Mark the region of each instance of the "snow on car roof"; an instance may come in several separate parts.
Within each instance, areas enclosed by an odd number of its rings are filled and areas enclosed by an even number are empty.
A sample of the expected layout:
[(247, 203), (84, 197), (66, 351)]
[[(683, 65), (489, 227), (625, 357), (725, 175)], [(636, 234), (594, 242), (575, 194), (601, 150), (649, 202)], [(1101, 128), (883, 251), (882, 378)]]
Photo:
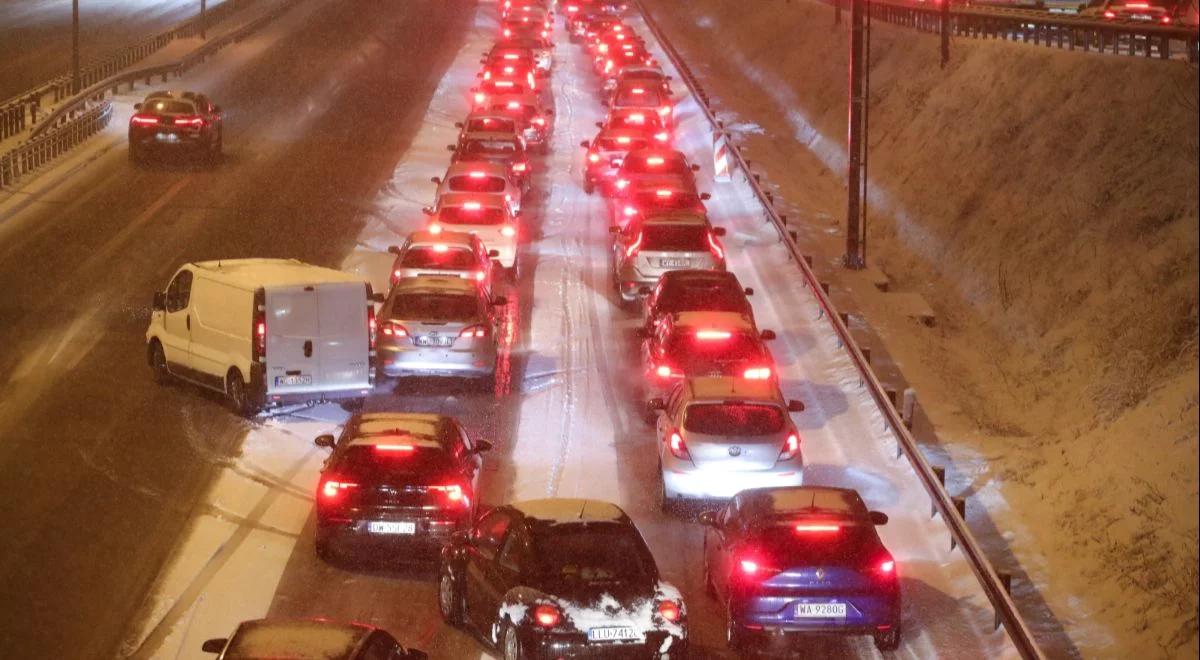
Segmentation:
[(527, 519), (557, 523), (582, 522), (624, 522), (629, 520), (628, 516), (620, 507), (613, 503), (597, 500), (570, 498), (550, 498), (512, 503), (512, 507), (524, 515)]
[(191, 263), (194, 267), (205, 270), (211, 273), (249, 281), (256, 286), (271, 286), (313, 284), (332, 281), (337, 282), (365, 282), (361, 276), (309, 264), (293, 259), (275, 259), (251, 258), (249, 259), (226, 259)]
[(347, 657), (357, 648), (363, 639), (374, 630), (370, 627), (358, 624), (346, 624), (313, 620), (281, 621), (258, 620), (241, 623), (223, 657), (230, 660), (273, 658), (285, 658), (293, 660), (324, 660)]

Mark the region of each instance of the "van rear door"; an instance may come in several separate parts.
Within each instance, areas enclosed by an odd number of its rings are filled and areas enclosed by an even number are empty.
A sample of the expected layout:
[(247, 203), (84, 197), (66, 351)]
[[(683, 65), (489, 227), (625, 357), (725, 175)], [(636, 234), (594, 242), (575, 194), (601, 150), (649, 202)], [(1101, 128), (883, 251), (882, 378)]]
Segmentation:
[(266, 288), (265, 292), (267, 336), (264, 379), (267, 395), (312, 392), (319, 382), (320, 318), (319, 292), (316, 286), (295, 285)]
[(358, 389), (370, 389), (370, 352), (367, 310), (369, 304), (365, 282), (331, 282), (317, 285), (319, 305), (320, 344), (318, 352), (320, 385), (322, 391)]

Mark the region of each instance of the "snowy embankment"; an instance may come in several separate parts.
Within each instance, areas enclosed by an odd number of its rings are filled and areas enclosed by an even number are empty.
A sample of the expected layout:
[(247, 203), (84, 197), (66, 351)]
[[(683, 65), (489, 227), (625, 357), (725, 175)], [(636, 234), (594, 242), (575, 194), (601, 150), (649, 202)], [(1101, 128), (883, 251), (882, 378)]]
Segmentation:
[(985, 507), (998, 530), (981, 530), (997, 553), (1011, 551), (1067, 634), (1048, 649), (1056, 654), (1131, 655), (1144, 648), (1196, 655), (1197, 461), (1197, 79), (1194, 65), (1042, 49), (1020, 44), (954, 40), (949, 67), (939, 69), (937, 37), (877, 22), (872, 28), (871, 67), (869, 260), (901, 291), (919, 291), (937, 311), (937, 329), (916, 326), (883, 294), (838, 272), (845, 190), (847, 21), (831, 30), (833, 8), (812, 2), (763, 2), (750, 8), (717, 0), (695, 0), (684, 5), (653, 0), (647, 2), (697, 72), (722, 115), (799, 226), (802, 244), (848, 290), (916, 390), (943, 443), (929, 450), (949, 454), (953, 486)]

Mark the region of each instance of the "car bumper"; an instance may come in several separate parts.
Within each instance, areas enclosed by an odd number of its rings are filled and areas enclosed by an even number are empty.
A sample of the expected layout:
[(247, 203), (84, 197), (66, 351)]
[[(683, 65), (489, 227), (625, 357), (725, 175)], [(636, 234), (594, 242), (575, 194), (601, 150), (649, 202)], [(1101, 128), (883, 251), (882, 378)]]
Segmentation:
[(302, 404), (311, 404), (364, 398), (370, 395), (373, 390), (374, 378), (367, 384), (358, 384), (350, 388), (331, 390), (273, 392), (268, 390), (263, 397), (263, 403), (266, 407)]
[(440, 376), (487, 376), (495, 371), (496, 351), (494, 347), (484, 350), (456, 351), (450, 348), (430, 347), (382, 347), (378, 348), (379, 360), (379, 372), (388, 377), (393, 377), (417, 375)]
[(131, 131), (128, 136), (129, 142), (142, 149), (155, 150), (184, 150), (201, 148), (206, 142), (204, 135), (199, 133), (195, 134), (179, 133), (168, 131), (161, 132), (162, 137), (160, 139), (160, 131), (148, 130), (146, 131)]
[(652, 631), (646, 634), (646, 641), (638, 642), (612, 643), (589, 643), (584, 633), (551, 633), (547, 634), (523, 628), (522, 635), (523, 649), (528, 653), (528, 657), (540, 660), (556, 660), (560, 658), (608, 658), (625, 660), (646, 659), (658, 660), (662, 656), (664, 644), (672, 653), (672, 657), (685, 657), (687, 643), (686, 638), (675, 637), (664, 631)]
[(639, 293), (640, 288), (646, 286), (653, 287), (657, 282), (657, 278), (646, 278), (636, 274), (631, 275), (624, 269), (619, 269), (617, 279), (622, 299), (627, 302), (634, 302), (644, 297), (644, 295)]
[(727, 499), (744, 490), (753, 488), (803, 486), (803, 463), (799, 458), (788, 461), (786, 466), (778, 466), (764, 470), (745, 470), (741, 471), (723, 470), (717, 465), (700, 468), (695, 467), (690, 461), (684, 461), (667, 454), (663, 459), (662, 476), (666, 494), (669, 498), (684, 499)]
[[(444, 546), (454, 532), (470, 528), (470, 517), (465, 515), (459, 518), (427, 519), (391, 519), (385, 516), (363, 518), (346, 521), (322, 521), (318, 523), (318, 532), (327, 542), (336, 545), (337, 549), (384, 550), (400, 547), (423, 549), (434, 551)], [(376, 534), (368, 531), (368, 524), (375, 520), (397, 522), (415, 522), (416, 532), (412, 534)]]

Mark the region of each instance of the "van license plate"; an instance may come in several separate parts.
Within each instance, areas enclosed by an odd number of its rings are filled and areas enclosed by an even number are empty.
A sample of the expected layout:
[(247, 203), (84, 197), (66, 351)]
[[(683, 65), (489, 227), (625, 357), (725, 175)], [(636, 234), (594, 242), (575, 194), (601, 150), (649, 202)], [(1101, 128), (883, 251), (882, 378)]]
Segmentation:
[(589, 628), (588, 633), (588, 637), (589, 641), (613, 641), (636, 640), (641, 638), (633, 626), (610, 626), (606, 627)]
[(312, 385), (312, 375), (287, 375), (285, 376), (277, 376), (275, 379), (275, 386), (287, 386)]
[(368, 532), (374, 534), (392, 534), (411, 535), (415, 534), (416, 530), (415, 522), (372, 521), (368, 523)]
[(690, 265), (690, 261), (686, 259), (660, 259), (659, 262), (660, 267), (665, 268), (685, 268)]
[(845, 603), (801, 603), (796, 605), (796, 618), (845, 618), (847, 614)]

